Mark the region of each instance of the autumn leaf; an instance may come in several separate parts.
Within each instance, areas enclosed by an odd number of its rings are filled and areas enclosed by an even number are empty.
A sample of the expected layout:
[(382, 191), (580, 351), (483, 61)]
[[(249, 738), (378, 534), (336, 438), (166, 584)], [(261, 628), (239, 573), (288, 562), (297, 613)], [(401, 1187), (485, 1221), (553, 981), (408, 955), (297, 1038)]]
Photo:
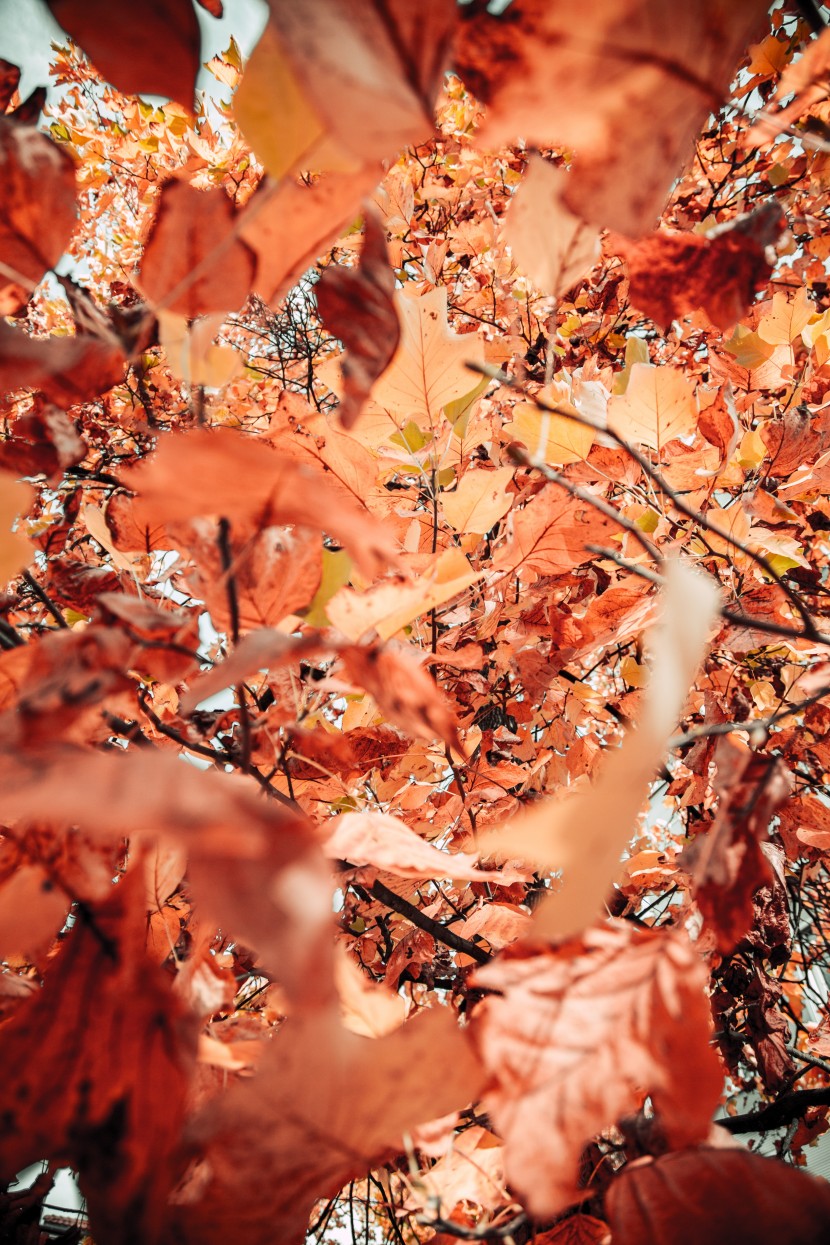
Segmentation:
[(761, 0), (744, 0), (723, 14), (715, 0), (679, 12), (667, 9), (657, 0), (629, 0), (622, 13), (615, 0), (605, 0), (592, 8), (590, 22), (535, 0), (507, 19), (479, 11), (461, 25), (453, 62), (467, 85), (489, 107), (477, 141), (493, 148), (521, 136), (529, 144), (543, 148), (560, 145), (577, 153), (564, 199), (580, 218), (637, 237), (654, 226), (693, 137), (709, 113), (718, 109), (743, 51), (766, 10)]
[(144, 251), (138, 282), (140, 289), (151, 304), (193, 319), (200, 316), (235, 312), (246, 299), (254, 277), (256, 260), (247, 244), (234, 236), (235, 208), (223, 190), (199, 191), (182, 181), (172, 181), (163, 188), (157, 215)]
[[(188, 1083), (195, 1054), (196, 1022), (173, 994), (167, 979), (144, 955), (144, 909), (140, 871), (134, 870), (99, 907), (77, 910), (73, 928), (59, 957), (51, 964), (42, 987), (0, 1032), (0, 1051), (16, 1073), (5, 1106), (7, 1125), (0, 1147), (1, 1178), (11, 1180), (22, 1167), (48, 1156), (71, 1161), (80, 1174), (102, 1241), (125, 1242), (137, 1231), (145, 1241), (155, 1238), (167, 1214), (166, 1202), (177, 1177), (176, 1156), (183, 1124)], [(91, 1025), (87, 1004), (94, 999), (95, 1023)], [(50, 1069), (49, 1079), (42, 1076), (43, 1060)]]
[(344, 668), (354, 682), (370, 692), (387, 718), (414, 737), (432, 740), (437, 737), (463, 755), (464, 749), (458, 734), (458, 723), (452, 708), (429, 673), (410, 646), (388, 643), (382, 647), (349, 645), (341, 647), (340, 654)]
[(67, 247), (76, 224), (75, 170), (71, 159), (52, 142), (32, 127), (0, 117), (0, 162), (3, 168), (2, 197), (0, 201), (0, 256), (4, 269), (0, 274), (0, 315), (12, 315), (28, 302), (32, 291), (40, 282), (48, 269), (54, 267)]
[(798, 1241), (800, 1245), (819, 1245), (826, 1240), (830, 1222), (830, 1193), (823, 1179), (743, 1149), (700, 1148), (662, 1156), (656, 1160), (628, 1168), (613, 1182), (607, 1196), (607, 1208), (614, 1241), (622, 1245), (698, 1245), (702, 1234), (714, 1245), (727, 1245), (738, 1240), (751, 1240), (760, 1245), (771, 1245), (782, 1240)]
[(724, 330), (730, 329), (748, 310), (758, 290), (765, 284), (771, 270), (765, 251), (775, 243), (785, 223), (777, 204), (771, 203), (754, 212), (713, 230), (706, 236), (663, 229), (636, 242), (617, 234), (608, 235), (603, 244), (607, 252), (622, 256), (629, 273), (632, 302), (664, 330), (674, 320), (702, 308), (713, 323)]
[[(640, 1105), (645, 1093), (651, 1094), (667, 1134), (680, 1146), (706, 1137), (723, 1080), (717, 1058), (709, 1048), (710, 1014), (705, 992), (705, 969), (684, 934), (641, 930), (619, 923), (590, 931), (582, 939), (536, 955), (519, 953), (476, 971), (476, 983), (496, 992), (484, 1001), (473, 1018), (473, 1038), (494, 1084), (485, 1097), (486, 1107), (505, 1142), (507, 1175), (531, 1214), (539, 1218), (556, 1214), (581, 1197), (576, 1184), (578, 1156), (591, 1137)], [(679, 1061), (684, 1068), (684, 1082), (679, 1085), (672, 1071)]]
[[(190, 1133), (209, 1154), (209, 1182), (196, 1203), (177, 1207), (172, 1222), (187, 1239), (218, 1245), (231, 1233), (243, 1233), (249, 1242), (301, 1241), (311, 1208), (318, 1198), (331, 1196), (350, 1180), (402, 1145), (402, 1134), (438, 1115), (463, 1108), (477, 1094), (483, 1075), (450, 1010), (439, 1008), (376, 1040), (358, 1036), (344, 1029), (333, 1009), (291, 1018), (261, 1062), (256, 1083), (235, 1088), (216, 1110), (196, 1119)], [(255, 1171), (245, 1158), (257, 1150), (259, 1155)]]
[(403, 822), (387, 814), (366, 812), (341, 814), (323, 828), (326, 833), (324, 849), (330, 858), (339, 859), (358, 866), (369, 866), (400, 877), (420, 879), (433, 878), (488, 882), (505, 882), (511, 873), (479, 868), (476, 855), (445, 852), (424, 841)]
[(158, 95), (175, 100), (191, 108), (200, 61), (200, 37), (195, 12), (189, 0), (124, 0), (114, 5), (103, 0), (47, 0), (54, 17), (89, 56), (98, 71), (123, 94)]
[(382, 159), (393, 158), (404, 145), (421, 141), (431, 130), (431, 107), (441, 81), (455, 14), (448, 0), (431, 0), (413, 23), (402, 5), (389, 1), (376, 10), (337, 0), (320, 0), (312, 10), (300, 14), (290, 0), (271, 0), (269, 26), (250, 59), (236, 103), (236, 115), (249, 142), (274, 178), (299, 169), (326, 170), (378, 164)]
[(492, 563), (494, 570), (522, 575), (530, 571), (540, 575), (556, 575), (570, 571), (594, 556), (586, 546), (593, 544), (608, 544), (616, 534), (613, 523), (591, 506), (575, 499), (555, 487), (549, 486), (529, 500), (524, 507), (512, 510), (512, 538), (500, 548)]
[(342, 366), (344, 391), (338, 414), (343, 426), (348, 429), (355, 423), (374, 383), (391, 362), (399, 341), (400, 330), (394, 302), (395, 278), (387, 256), (385, 236), (377, 210), (367, 204), (364, 208), (364, 233), (359, 267), (355, 270), (331, 266), (326, 270), (315, 288), (317, 303), (324, 326), (345, 345), (347, 354)]
[(153, 458), (130, 474), (130, 487), (139, 494), (140, 506), (136, 506), (133, 521), (139, 532), (144, 514), (148, 521), (171, 523), (207, 514), (222, 514), (243, 527), (294, 524), (319, 531), (324, 520), (331, 535), (341, 539), (363, 571), (370, 578), (397, 560), (396, 545), (364, 508), (339, 500), (322, 516), (321, 501), (327, 494), (326, 485), (290, 458), (228, 429), (167, 437), (161, 441)]
[(467, 364), (484, 363), (483, 347), (475, 334), (461, 336), (450, 331), (447, 320), (447, 296), (444, 288), (438, 288), (413, 299), (398, 291), (395, 296), (401, 333), (399, 345), (390, 365), (371, 389), (371, 402), (404, 423), (413, 421), (426, 430), (436, 428), (442, 408), (467, 394), (475, 385)]
[(30, 489), (9, 472), (0, 471), (0, 545), (0, 579), (5, 583), (18, 574), (21, 569), (32, 561), (34, 553), (33, 549), (20, 532), (13, 532), (12, 527), (16, 519), (29, 508), (31, 501)]
[(693, 838), (681, 855), (681, 864), (692, 876), (695, 897), (709, 929), (714, 933), (719, 950), (724, 954), (730, 953), (750, 928), (754, 919), (753, 896), (760, 887), (772, 881), (772, 870), (761, 849), (763, 838), (777, 809), (791, 792), (791, 778), (776, 760), (745, 751), (727, 739), (720, 742), (717, 753), (719, 806), (714, 823)]
[(30, 337), (2, 321), (0, 325), (0, 390), (5, 393), (28, 386), (41, 391), (57, 405), (67, 406), (99, 396), (123, 378), (126, 362), (126, 352), (120, 344), (82, 336), (39, 339)]
[(479, 839), (484, 850), (503, 859), (519, 857), (547, 870), (563, 870), (563, 884), (538, 907), (534, 917), (540, 938), (566, 938), (575, 935), (592, 920), (618, 872), (620, 856), (633, 831), (637, 814), (647, 798), (648, 790), (705, 649), (707, 636), (717, 609), (717, 592), (713, 585), (679, 562), (671, 568), (663, 624), (656, 634), (654, 660), (648, 695), (636, 730), (629, 731), (622, 746), (609, 754), (592, 785), (537, 803), (534, 808), (516, 817), (508, 826), (490, 830)]
[(513, 502), (513, 494), (507, 492), (507, 486), (515, 474), (513, 468), (505, 467), (492, 472), (478, 471), (467, 471), (454, 491), (441, 493), (441, 507), (446, 518), (459, 533), (482, 535), (487, 532), (507, 513)]
[(382, 640), (388, 639), (426, 612), (453, 599), (468, 588), (480, 578), (480, 573), (473, 570), (467, 558), (458, 549), (450, 549), (439, 555), (428, 570), (416, 579), (382, 583), (361, 594), (344, 586), (327, 603), (327, 613), (333, 625), (351, 639), (357, 640), (373, 629)]
[(664, 446), (674, 438), (691, 435), (697, 426), (698, 414), (692, 386), (680, 371), (671, 367), (658, 367), (643, 362), (632, 365), (629, 383), (624, 394), (612, 396), (608, 408), (608, 424), (619, 435), (635, 444), (642, 444), (654, 449), (660, 455)]
[(511, 202), (504, 229), (504, 236), (518, 265), (543, 293), (559, 297), (586, 275), (599, 256), (599, 231), (578, 218), (563, 203), (562, 194), (567, 181), (567, 173), (534, 154), (530, 156), (523, 180)]

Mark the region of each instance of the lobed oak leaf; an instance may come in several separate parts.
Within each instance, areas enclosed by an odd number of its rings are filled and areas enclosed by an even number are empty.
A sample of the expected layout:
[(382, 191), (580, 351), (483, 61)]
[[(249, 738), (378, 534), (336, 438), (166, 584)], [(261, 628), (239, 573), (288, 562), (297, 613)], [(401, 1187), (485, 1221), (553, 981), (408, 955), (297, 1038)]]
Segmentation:
[(576, 216), (565, 206), (562, 197), (569, 176), (565, 171), (552, 165), (537, 154), (531, 153), (522, 182), (511, 200), (506, 217), (503, 234), (517, 264), (541, 292), (559, 298), (585, 277), (599, 257), (599, 231)]
[(27, 303), (34, 288), (58, 261), (66, 249), (75, 227), (77, 211), (74, 164), (69, 156), (47, 137), (32, 127), (0, 117), (0, 167), (3, 173), (0, 197), (0, 261), (5, 266), (0, 278), (0, 316), (12, 315)]
[(601, 0), (585, 13), (535, 0), (528, 0), (519, 10), (495, 15), (476, 9), (460, 27), (453, 64), (472, 91), (488, 106), (485, 120), (476, 137), (479, 144), (492, 149), (522, 137), (529, 146), (559, 146), (575, 152), (572, 171), (563, 197), (577, 217), (637, 237), (653, 227), (683, 162), (691, 153), (692, 140), (709, 113), (718, 111), (744, 48), (767, 13), (763, 0), (745, 0), (729, 5), (713, 0), (673, 11), (657, 0)]
[(371, 390), (371, 402), (405, 424), (412, 421), (425, 429), (435, 429), (443, 408), (469, 393), (475, 387), (468, 364), (484, 364), (483, 344), (476, 334), (458, 335), (450, 330), (447, 321), (447, 290), (443, 287), (438, 287), (415, 299), (399, 291), (394, 295), (400, 324), (400, 342), (391, 363)]
[(124, 95), (160, 95), (191, 108), (200, 64), (200, 31), (191, 0), (79, 0), (47, 0), (55, 18), (89, 57), (98, 71)]
[(198, 191), (184, 181), (174, 180), (162, 188), (158, 210), (146, 244), (136, 284), (151, 305), (191, 318), (235, 311), (247, 300), (254, 278), (257, 260), (249, 246), (234, 235), (237, 216), (233, 203), (223, 190)]
[(343, 393), (338, 412), (339, 419), (347, 430), (355, 423), (374, 383), (391, 362), (399, 342), (400, 328), (394, 302), (395, 276), (388, 259), (385, 231), (374, 205), (364, 205), (364, 234), (359, 266), (355, 269), (333, 266), (327, 267), (315, 288), (317, 306), (325, 328), (343, 343), (347, 353), (342, 365)]
[(802, 1245), (823, 1245), (830, 1231), (830, 1192), (825, 1181), (782, 1162), (740, 1149), (700, 1148), (662, 1156), (654, 1161), (627, 1166), (613, 1181), (606, 1196), (606, 1207), (615, 1245), (697, 1245), (703, 1238), (711, 1245), (731, 1245), (738, 1241), (751, 1241), (756, 1245), (777, 1245), (784, 1240)]
[(634, 929), (629, 923), (617, 922), (588, 931), (583, 938), (536, 955), (506, 957), (475, 971), (475, 985), (498, 992), (486, 998), (472, 1017), (473, 1038), (492, 1080), (483, 1102), (506, 1145), (506, 1173), (530, 1213), (539, 1218), (556, 1214), (582, 1196), (575, 1185), (579, 1156), (590, 1138), (640, 1106), (646, 1093), (651, 1095), (666, 1134), (681, 1146), (706, 1138), (722, 1088), (719, 1062), (708, 1044), (712, 1019), (705, 991), (707, 975), (685, 933)]

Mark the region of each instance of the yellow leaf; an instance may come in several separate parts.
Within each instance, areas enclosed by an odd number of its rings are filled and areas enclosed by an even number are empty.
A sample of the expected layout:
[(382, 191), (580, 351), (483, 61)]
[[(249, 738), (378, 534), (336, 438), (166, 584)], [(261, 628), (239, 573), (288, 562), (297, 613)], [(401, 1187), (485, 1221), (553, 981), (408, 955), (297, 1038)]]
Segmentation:
[(343, 147), (327, 135), (326, 127), (300, 84), (273, 23), (269, 23), (248, 63), (234, 102), (235, 117), (243, 134), (271, 175), (277, 179), (294, 169), (302, 168), (320, 171), (353, 171), (356, 162)]
[(361, 594), (344, 587), (329, 602), (327, 612), (332, 624), (352, 640), (357, 640), (366, 632), (374, 628), (383, 641), (388, 639), (421, 615), (451, 599), (482, 577), (480, 573), (474, 572), (464, 554), (459, 549), (448, 549), (438, 557), (430, 570), (414, 580), (383, 583)]
[(724, 342), (724, 348), (734, 356), (738, 365), (751, 370), (759, 367), (773, 356), (774, 349), (768, 342), (759, 337), (758, 333), (749, 331), (745, 326), (738, 324), (731, 338)]
[(805, 287), (800, 286), (793, 299), (789, 300), (786, 293), (780, 291), (775, 294), (772, 301), (772, 311), (760, 318), (758, 326), (758, 335), (763, 341), (773, 345), (790, 344), (808, 324), (815, 313), (815, 307), (810, 298)]
[(371, 401), (397, 418), (434, 428), (443, 408), (470, 393), (472, 374), (467, 366), (467, 362), (484, 363), (483, 345), (475, 334), (460, 336), (450, 331), (447, 320), (447, 294), (445, 288), (439, 287), (418, 298), (411, 298), (400, 292), (395, 295), (401, 329), (400, 343), (391, 363), (372, 389)]
[(611, 398), (608, 408), (608, 421), (610, 426), (625, 439), (649, 446), (659, 453), (663, 445), (676, 437), (690, 435), (696, 429), (698, 416), (693, 386), (679, 370), (667, 366), (661, 367), (638, 362), (632, 366), (629, 384), (624, 395), (616, 395)]
[[(513, 409), (513, 420), (505, 426), (505, 431), (515, 440), (524, 444), (532, 457), (560, 466), (583, 460), (587, 457), (595, 438), (594, 430), (563, 415), (545, 411), (530, 403), (519, 403)], [(561, 402), (562, 407), (576, 412), (576, 408), (569, 402)]]
[(442, 509), (447, 520), (459, 533), (470, 533), (479, 536), (490, 530), (493, 526), (511, 507), (513, 496), (505, 491), (514, 474), (514, 468), (506, 467), (492, 471), (482, 470), (470, 470), (462, 478), (455, 491), (441, 494)]

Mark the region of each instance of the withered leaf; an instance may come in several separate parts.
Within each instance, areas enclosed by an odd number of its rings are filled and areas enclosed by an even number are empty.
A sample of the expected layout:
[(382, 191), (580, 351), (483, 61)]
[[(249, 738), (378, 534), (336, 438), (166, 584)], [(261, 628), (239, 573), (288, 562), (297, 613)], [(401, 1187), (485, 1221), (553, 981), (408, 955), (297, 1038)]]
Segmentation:
[(338, 415), (344, 426), (349, 429), (356, 421), (374, 383), (390, 363), (398, 345), (400, 329), (394, 301), (395, 276), (388, 259), (384, 229), (377, 210), (369, 203), (364, 208), (364, 231), (360, 262), (357, 269), (331, 266), (325, 270), (315, 289), (317, 303), (324, 326), (344, 344), (347, 353), (342, 365), (344, 388)]
[(584, 12), (538, 0), (529, 0), (496, 16), (477, 8), (460, 28), (453, 64), (474, 93), (489, 106), (477, 141), (493, 148), (521, 137), (537, 147), (562, 146), (576, 152), (565, 200), (577, 216), (635, 237), (652, 228), (684, 160), (691, 154), (691, 141), (709, 112), (717, 112), (740, 56), (766, 12), (765, 0), (742, 0), (733, 4), (710, 0), (676, 9), (656, 0), (601, 0)]
[(209, 1183), (199, 1199), (178, 1207), (174, 1222), (185, 1241), (205, 1245), (224, 1245), (231, 1236), (249, 1245), (300, 1245), (314, 1200), (334, 1195), (344, 1184), (402, 1146), (402, 1135), (427, 1120), (462, 1108), (479, 1092), (482, 1072), (450, 1009), (437, 1008), (378, 1040), (357, 1036), (343, 1027), (335, 1007), (290, 1017), (263, 1057), (256, 1080), (229, 1092), (216, 1112), (207, 1112), (192, 1127), (193, 1140), (205, 1151), (204, 1167)]
[(136, 532), (158, 524), (210, 514), (227, 516), (232, 525), (262, 527), (293, 524), (327, 532), (342, 542), (364, 574), (371, 578), (397, 563), (398, 553), (394, 540), (365, 509), (340, 497), (327, 507), (327, 483), (294, 460), (238, 432), (222, 429), (170, 435), (161, 439), (154, 455), (129, 474), (129, 487), (140, 495), (133, 513)]
[(753, 924), (755, 908), (753, 898), (758, 888), (773, 881), (773, 872), (761, 846), (775, 811), (788, 798), (792, 787), (791, 778), (779, 760), (741, 748), (723, 739), (717, 748), (719, 807), (714, 823), (692, 840), (683, 852), (680, 862), (691, 875), (695, 897), (708, 927), (714, 933), (719, 950), (725, 954), (731, 952)]
[(0, 392), (4, 393), (29, 387), (42, 391), (51, 401), (64, 408), (99, 396), (122, 379), (127, 359), (124, 349), (113, 341), (103, 341), (87, 336), (34, 338), (0, 320)]

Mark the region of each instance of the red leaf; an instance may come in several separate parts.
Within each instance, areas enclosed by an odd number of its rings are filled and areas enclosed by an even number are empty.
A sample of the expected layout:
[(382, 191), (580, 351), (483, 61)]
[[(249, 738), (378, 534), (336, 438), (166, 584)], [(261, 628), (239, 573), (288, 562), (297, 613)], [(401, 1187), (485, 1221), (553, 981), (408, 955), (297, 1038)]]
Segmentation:
[(648, 1163), (629, 1167), (612, 1183), (605, 1200), (615, 1245), (721, 1245), (737, 1245), (748, 1241), (755, 1245), (825, 1245), (830, 1237), (830, 1187), (826, 1182), (776, 1160), (764, 1158), (741, 1149), (703, 1148), (670, 1154)]
[(191, 107), (200, 63), (200, 36), (198, 23), (191, 0), (47, 0), (56, 19), (90, 58), (97, 70), (121, 92), (128, 95), (160, 95)]
[(67, 246), (76, 224), (75, 170), (72, 160), (49, 139), (30, 126), (0, 116), (0, 163), (4, 172), (0, 189), (0, 261), (21, 276), (19, 281), (4, 272), (0, 276), (0, 315), (12, 315), (28, 302), (32, 287), (40, 282), (45, 273), (57, 263)]
[(163, 188), (158, 212), (145, 250), (137, 283), (150, 302), (191, 318), (214, 313), (233, 313), (244, 303), (250, 291), (256, 267), (255, 257), (248, 245), (232, 236), (237, 214), (232, 201), (223, 190), (199, 191), (183, 181), (172, 181)]
[(652, 1094), (665, 1134), (681, 1145), (706, 1137), (723, 1083), (718, 1061), (708, 1044), (711, 1025), (704, 967), (682, 931), (646, 932), (620, 922), (539, 955), (505, 956), (475, 973), (476, 984), (499, 993), (485, 1000), (473, 1017), (473, 1034), (493, 1082), (485, 1104), (506, 1144), (506, 1173), (533, 1216), (554, 1215), (579, 1198), (576, 1182), (579, 1155), (589, 1138), (640, 1106), (645, 1095)]

